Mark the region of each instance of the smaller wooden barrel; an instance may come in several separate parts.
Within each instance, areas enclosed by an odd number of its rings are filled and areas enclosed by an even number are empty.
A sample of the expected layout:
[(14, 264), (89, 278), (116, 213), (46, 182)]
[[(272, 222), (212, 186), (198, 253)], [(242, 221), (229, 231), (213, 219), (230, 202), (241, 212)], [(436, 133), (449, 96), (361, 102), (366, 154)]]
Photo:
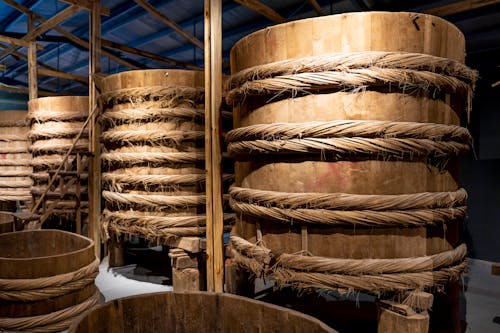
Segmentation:
[(122, 332), (126, 333), (171, 332), (197, 333), (208, 332), (243, 332), (247, 333), (258, 332), (337, 332), (317, 319), (290, 309), (230, 294), (220, 294), (203, 292), (183, 293), (166, 292), (153, 294), (129, 297), (115, 300), (97, 307), (83, 316), (69, 328), (69, 332), (75, 333)]
[(26, 122), (27, 111), (23, 110), (6, 111), (2, 110), (0, 113), (0, 201), (31, 201), (30, 189), (32, 182), (30, 178), (32, 171), (30, 164), (31, 160), (31, 155), (28, 150), (29, 146), (28, 137), (28, 128)]
[[(62, 162), (67, 151), (72, 147), (74, 140), (81, 130), (88, 115), (88, 96), (58, 96), (56, 97), (44, 97), (31, 100), (28, 104), (29, 108), (28, 119), (30, 126), (29, 136), (31, 140), (30, 150), (33, 155), (32, 163), (34, 170), (32, 177), (35, 183), (30, 190), (35, 200), (43, 194), (49, 181), (49, 171), (57, 169)], [(67, 171), (70, 176), (76, 169), (79, 180), (70, 185), (65, 190), (64, 197), (61, 201), (53, 198), (57, 195), (61, 195), (60, 190), (51, 191), (47, 203), (52, 206), (57, 214), (72, 214), (75, 210), (75, 196), (80, 197), (80, 207), (86, 207), (88, 190), (87, 181), (87, 157), (89, 144), (87, 127), (73, 149), (62, 170), (61, 174)]]
[(47, 332), (55, 332), (67, 329), (74, 319), (82, 313), (97, 304), (99, 297), (99, 293), (95, 286), (94, 281), (98, 273), (99, 262), (94, 253), (94, 245), (92, 240), (76, 234), (57, 230), (38, 230), (34, 231), (13, 232), (0, 235), (0, 331)]

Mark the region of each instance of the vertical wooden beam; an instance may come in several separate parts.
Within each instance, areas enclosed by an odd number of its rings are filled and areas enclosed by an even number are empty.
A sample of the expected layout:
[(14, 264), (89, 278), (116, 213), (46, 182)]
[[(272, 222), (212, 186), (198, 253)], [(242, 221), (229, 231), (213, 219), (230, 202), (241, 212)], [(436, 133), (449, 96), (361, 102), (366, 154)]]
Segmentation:
[(222, 7), (221, 0), (204, 0), (204, 33), (205, 89), (205, 151), (207, 208), (206, 206), (207, 244), (207, 291), (223, 292), (224, 267), (223, 246), (223, 202), (221, 165), (222, 161), (221, 134), (221, 114), (220, 110), (222, 98)]
[[(101, 202), (101, 176), (100, 153), (100, 146), (99, 139), (101, 131), (100, 123), (98, 121), (99, 113), (95, 112), (90, 123), (90, 154), (91, 152), (89, 167), (89, 223), (88, 227), (89, 233), (89, 237), (93, 239), (95, 243), (95, 252), (97, 257), (100, 258), (100, 224)], [(100, 0), (92, 0), (92, 9), (89, 13), (90, 34), (89, 53), (89, 115), (97, 106), (98, 92), (96, 84), (96, 76), (100, 71), (101, 41), (101, 19), (100, 15), (101, 4)]]
[[(29, 41), (28, 52), (28, 78), (29, 100), (34, 99), (38, 97), (37, 74), (37, 59), (36, 38)], [(34, 30), (35, 26), (35, 21), (33, 15), (28, 15), (28, 33), (33, 30)]]

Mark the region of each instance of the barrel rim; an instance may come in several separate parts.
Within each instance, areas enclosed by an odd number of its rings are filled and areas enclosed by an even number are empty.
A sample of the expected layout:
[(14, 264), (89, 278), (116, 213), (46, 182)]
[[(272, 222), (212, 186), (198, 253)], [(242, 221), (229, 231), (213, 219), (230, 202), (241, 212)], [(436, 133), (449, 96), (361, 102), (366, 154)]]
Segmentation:
[[(155, 69), (147, 69), (129, 70), (116, 73), (109, 75), (108, 75), (102, 79), (102, 86), (106, 86), (108, 81), (112, 81), (119, 77), (126, 75), (130, 75), (130, 73), (147, 73), (164, 72), (169, 71), (167, 72), (182, 73), (198, 73), (203, 74), (204, 72), (203, 70), (187, 69), (179, 69), (161, 68), (157, 68)], [(106, 90), (108, 92), (113, 91), (115, 90)]]
[(89, 100), (89, 96), (77, 95), (65, 95), (63, 96), (50, 96), (35, 98), (28, 101), (28, 109), (29, 109), (35, 104), (40, 101), (44, 102), (54, 100), (54, 101), (59, 100), (66, 100), (71, 101), (72, 99), (79, 98)]
[(78, 254), (83, 253), (94, 247), (94, 241), (87, 237), (78, 234), (56, 229), (42, 229), (40, 230), (27, 230), (11, 232), (0, 234), (0, 243), (3, 239), (1, 238), (12, 237), (12, 234), (31, 233), (55, 233), (64, 234), (68, 236), (76, 238), (80, 238), (88, 243), (86, 246), (73, 251), (68, 252), (64, 252), (60, 254), (47, 256), (37, 256), (25, 258), (19, 258), (5, 257), (0, 254), (0, 261), (25, 262), (35, 260), (41, 260), (61, 257), (68, 256), (73, 256)]
[(229, 293), (212, 292), (202, 291), (176, 292), (174, 291), (168, 291), (164, 292), (156, 292), (128, 296), (111, 300), (96, 306), (79, 316), (71, 325), (68, 329), (68, 333), (76, 333), (81, 322), (90, 314), (112, 305), (117, 302), (122, 302), (131, 299), (137, 299), (142, 298), (146, 299), (151, 296), (174, 295), (180, 295), (213, 296), (231, 298), (250, 303), (260, 304), (263, 308), (268, 309), (272, 308), (278, 310), (287, 310), (287, 312), (307, 320), (318, 325), (322, 329), (326, 332), (339, 333), (334, 329), (319, 319), (302, 312), (270, 303), (265, 302), (250, 298)]
[[(233, 54), (240, 44), (244, 43), (244, 42), (253, 38), (260, 33), (264, 31), (268, 31), (276, 29), (281, 29), (287, 26), (295, 24), (300, 21), (301, 23), (306, 22), (310, 22), (314, 20), (318, 21), (323, 20), (329, 20), (335, 17), (339, 17), (344, 16), (344, 17), (351, 16), (366, 15), (370, 14), (387, 15), (405, 14), (408, 15), (421, 15), (432, 18), (445, 24), (452, 28), (458, 33), (460, 38), (464, 40), (465, 44), (465, 36), (463, 32), (454, 24), (438, 16), (424, 13), (417, 12), (403, 11), (398, 12), (382, 11), (359, 11), (357, 12), (341, 13), (330, 15), (315, 17), (306, 18), (282, 23), (270, 26), (263, 28), (244, 36), (233, 44), (230, 51), (230, 57), (232, 60), (235, 56)], [(244, 68), (237, 70), (240, 71), (244, 69)]]

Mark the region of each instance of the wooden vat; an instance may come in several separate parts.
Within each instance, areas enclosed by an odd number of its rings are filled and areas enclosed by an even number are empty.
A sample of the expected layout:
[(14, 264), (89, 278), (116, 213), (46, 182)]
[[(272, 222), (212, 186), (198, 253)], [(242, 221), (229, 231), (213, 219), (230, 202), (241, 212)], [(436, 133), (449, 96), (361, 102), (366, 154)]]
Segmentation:
[[(461, 246), (460, 227), (465, 215), (465, 192), (459, 189), (457, 155), (467, 152), (470, 136), (459, 124), (465, 119), (476, 74), (464, 66), (464, 37), (456, 27), (438, 17), (413, 13), (366, 12), (345, 14), (302, 20), (274, 26), (254, 33), (237, 42), (231, 51), (231, 70), (233, 75), (228, 87), (228, 97), (234, 104), (234, 129), (227, 139), (229, 152), (237, 160), (235, 168), (236, 186), (231, 193), (231, 205), (238, 217), (232, 240), (235, 260), (257, 274), (264, 272), (282, 284), (305, 288), (326, 288), (344, 292), (361, 291), (382, 295), (404, 294), (410, 290), (433, 290), (457, 279), (465, 267), (465, 246)], [(460, 140), (447, 134), (437, 138), (421, 127), (462, 132)], [(432, 264), (437, 255), (454, 257), (440, 267)], [(455, 72), (428, 66), (437, 61), (459, 70)], [(406, 268), (412, 260), (426, 262), (418, 271)], [(438, 82), (443, 77), (457, 83), (461, 87), (455, 89)], [(439, 200), (440, 195), (454, 199), (446, 203)], [(395, 270), (385, 270), (384, 264), (394, 264)], [(398, 283), (386, 283), (400, 273)], [(400, 133), (392, 132), (393, 126), (403, 126)], [(431, 198), (426, 204), (419, 202), (421, 196)], [(429, 80), (418, 79), (429, 74)], [(418, 127), (417, 134), (408, 134)]]
[(72, 233), (56, 230), (38, 230), (34, 231), (13, 232), (0, 235), (0, 291), (0, 329), (8, 331), (33, 331), (56, 332), (66, 329), (76, 317), (96, 304), (99, 299), (99, 293), (94, 284), (94, 280), (98, 272), (99, 262), (94, 253), (93, 240)]
[[(28, 104), (29, 108), (28, 119), (30, 123), (30, 130), (29, 134), (31, 141), (30, 150), (33, 155), (33, 173), (32, 177), (34, 181), (31, 192), (36, 201), (45, 191), (49, 181), (49, 177), (53, 176), (54, 172), (61, 164), (67, 151), (71, 148), (88, 115), (88, 96), (60, 96), (33, 99)], [(87, 165), (88, 145), (88, 126), (76, 144), (53, 186), (48, 192), (44, 204), (40, 206), (40, 214), (49, 216), (53, 215), (70, 217), (74, 220), (76, 214), (77, 220), (81, 220), (80, 213), (87, 211), (88, 193), (88, 169)]]
[(20, 110), (8, 111), (1, 110), (0, 113), (0, 126), (1, 130), (0, 139), (0, 201), (17, 201), (30, 202), (31, 198), (30, 189), (32, 182), (29, 176), (33, 173), (30, 164), (31, 155), (29, 152), (28, 132), (29, 128), (27, 127), (26, 120), (27, 111)]
[(249, 332), (337, 332), (317, 319), (289, 309), (242, 297), (228, 294), (202, 293), (177, 293), (167, 292), (123, 298), (99, 306), (71, 326), (69, 332), (75, 333), (96, 332), (121, 332), (126, 333), (139, 332), (143, 333), (152, 332)]
[(106, 235), (135, 235), (167, 245), (172, 244), (181, 237), (202, 236), (205, 232), (205, 180), (204, 157), (204, 73), (199, 71), (177, 70), (139, 70), (120, 73), (106, 77), (103, 81), (102, 97), (104, 102), (102, 118), (104, 150), (101, 156), (102, 162), (103, 197), (107, 202), (102, 218), (103, 226)]

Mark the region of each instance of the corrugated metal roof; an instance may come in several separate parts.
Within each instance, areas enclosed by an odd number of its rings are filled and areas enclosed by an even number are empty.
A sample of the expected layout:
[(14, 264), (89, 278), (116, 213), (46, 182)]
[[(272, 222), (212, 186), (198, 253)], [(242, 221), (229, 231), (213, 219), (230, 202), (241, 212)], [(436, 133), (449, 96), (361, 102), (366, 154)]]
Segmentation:
[[(192, 44), (150, 14), (132, 0), (103, 0), (102, 5), (111, 10), (111, 15), (102, 17), (102, 38), (138, 49), (202, 67), (203, 63), (203, 51)], [(481, 52), (485, 49), (500, 49), (500, 15), (499, 4), (484, 8), (446, 17), (464, 31), (468, 39), (469, 52)], [(86, 49), (72, 43), (56, 31), (50, 30), (39, 37), (37, 41), (46, 48), (36, 54), (39, 61), (66, 73), (88, 76), (88, 53)], [(228, 60), (230, 49), (237, 40), (250, 33), (275, 23), (261, 15), (232, 1), (223, 1), (223, 60)], [(455, 2), (447, 0), (440, 1), (354, 0), (317, 1), (328, 14), (368, 10), (422, 11), (428, 8)], [(202, 41), (203, 37), (203, 0), (149, 0), (149, 3), (162, 13), (179, 24), (182, 28)], [(27, 31), (27, 16), (0, 1), (0, 34), (21, 38)], [(267, 0), (262, 2), (268, 5), (289, 21), (317, 15), (307, 1), (287, 0)], [(7, 85), (27, 86), (27, 60), (15, 58), (11, 54), (0, 61), (8, 67), (0, 75), (0, 81)], [(67, 93), (86, 93), (87, 89), (84, 85), (66, 79), (39, 76), (39, 89)], [(70, 5), (57, 0), (15, 0), (47, 19)], [(59, 25), (64, 29), (81, 38), (88, 39), (88, 12), (81, 11)], [(169, 68), (165, 63), (117, 51), (111, 51), (124, 59), (128, 59), (141, 68)], [(102, 73), (112, 73), (128, 69), (103, 56), (102, 61)], [(26, 54), (26, 48), (19, 48), (18, 53)]]

